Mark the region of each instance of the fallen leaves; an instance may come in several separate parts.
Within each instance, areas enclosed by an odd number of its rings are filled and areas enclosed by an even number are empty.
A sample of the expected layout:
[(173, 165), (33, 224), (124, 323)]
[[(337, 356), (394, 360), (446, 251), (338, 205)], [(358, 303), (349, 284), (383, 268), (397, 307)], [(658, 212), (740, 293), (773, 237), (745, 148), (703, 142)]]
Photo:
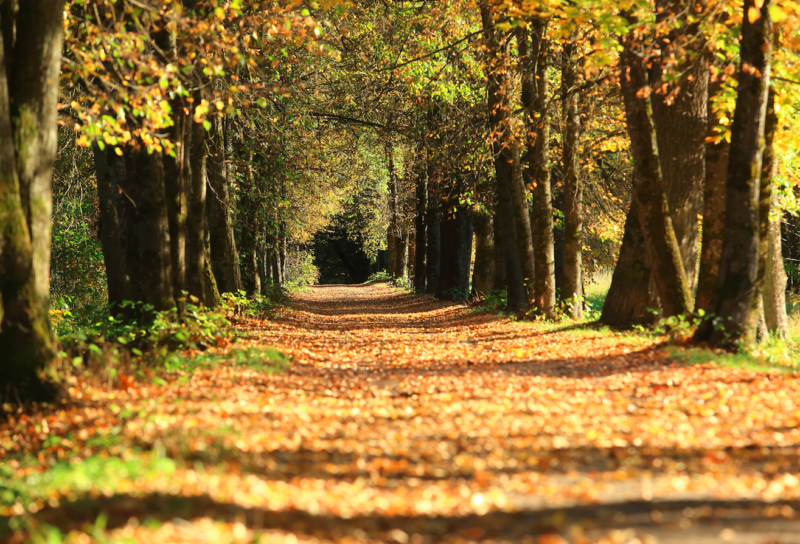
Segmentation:
[[(256, 511), (312, 516), (296, 526), (264, 525), (279, 542), (300, 539), (427, 542), (427, 537), (479, 540), (534, 531), (576, 543), (593, 541), (569, 532), (582, 505), (747, 500), (766, 502), (800, 499), (800, 383), (797, 378), (706, 365), (682, 366), (667, 361), (651, 340), (586, 330), (560, 330), (496, 317), (377, 286), (320, 288), (296, 298), (295, 308), (274, 321), (243, 320), (253, 346), (274, 347), (294, 360), (283, 373), (271, 374), (226, 362), (200, 368), (185, 377), (163, 372), (161, 384), (122, 382), (126, 387), (110, 390), (79, 383), (70, 402), (16, 412), (0, 428), (0, 448), (14, 474), (7, 481), (29, 495), (36, 520), (55, 519), (72, 497), (112, 495), (206, 497), (214, 506), (202, 511), (187, 506), (190, 521), (148, 529), (123, 523), (108, 532), (143, 542), (200, 542), (200, 535), (218, 531), (220, 541), (263, 540), (252, 523), (209, 522), (228, 506)], [(172, 471), (128, 467), (129, 477), (98, 468), (78, 486), (62, 488), (47, 477), (56, 461), (99, 463), (98, 458), (126, 458), (146, 468), (152, 455), (175, 463)], [(636, 542), (639, 532), (598, 535), (597, 542)], [(362, 527), (356, 519), (393, 520), (393, 528)], [(138, 506), (124, 511), (126, 516), (142, 520), (153, 513)], [(561, 521), (535, 517), (553, 508), (565, 508)], [(18, 499), (3, 504), (0, 516), (18, 515)], [(594, 523), (625, 525), (596, 514)], [(317, 535), (314, 527), (323, 517), (330, 526)], [(456, 519), (478, 516), (460, 531)]]

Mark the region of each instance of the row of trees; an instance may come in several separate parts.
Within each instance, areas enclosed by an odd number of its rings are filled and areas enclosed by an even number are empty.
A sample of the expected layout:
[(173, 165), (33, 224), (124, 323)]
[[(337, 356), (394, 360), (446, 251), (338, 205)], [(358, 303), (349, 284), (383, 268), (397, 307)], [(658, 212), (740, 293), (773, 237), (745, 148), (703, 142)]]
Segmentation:
[[(743, 8), (729, 0), (662, 0), (620, 3), (615, 12), (605, 2), (552, 2), (522, 6), (483, 0), (477, 6), (443, 0), (424, 4), (361, 2), (346, 9), (280, 2), (200, 0), (167, 2), (92, 0), (29, 0), (0, 3), (3, 56), (0, 90), (3, 184), (0, 352), (5, 354), (1, 379), (19, 392), (41, 389), (40, 373), (54, 357), (54, 338), (48, 327), (51, 187), (58, 131), (75, 131), (77, 144), (93, 148), (101, 241), (109, 301), (117, 313), (129, 299), (155, 310), (182, 306), (185, 294), (213, 307), (222, 291), (258, 291), (285, 280), (288, 244), (304, 242), (342, 211), (358, 226), (348, 233), (374, 255), (380, 246), (389, 247), (389, 272), (399, 276), (407, 266), (417, 288), (453, 299), (505, 289), (510, 310), (556, 318), (559, 307), (580, 318), (584, 270), (617, 262), (601, 321), (621, 327), (649, 321), (648, 307), (667, 317), (702, 309), (711, 317), (698, 330), (696, 339), (730, 347), (749, 336), (762, 312), (771, 329), (780, 330), (783, 272), (772, 188), (775, 156), (796, 149), (787, 112), (796, 106), (796, 83), (790, 76), (799, 10), (796, 4), (748, 0)], [(469, 271), (474, 238), (476, 251), (472, 278)]]

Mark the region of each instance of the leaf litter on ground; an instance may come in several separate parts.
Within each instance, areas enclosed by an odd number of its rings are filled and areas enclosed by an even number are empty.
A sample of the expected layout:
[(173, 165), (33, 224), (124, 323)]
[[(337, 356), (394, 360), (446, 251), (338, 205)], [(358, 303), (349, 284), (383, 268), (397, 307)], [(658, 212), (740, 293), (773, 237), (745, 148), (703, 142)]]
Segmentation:
[(238, 325), (249, 339), (233, 353), (230, 348), (182, 359), (146, 378), (130, 377), (113, 389), (78, 380), (66, 402), (13, 411), (0, 426), (0, 536), (5, 523), (9, 542), (63, 538), (67, 542), (158, 542), (435, 541), (644, 542), (648, 537), (664, 543), (706, 530), (711, 519), (720, 524), (708, 542), (748, 533), (724, 520), (737, 508), (771, 521), (771, 528), (795, 523), (800, 493), (800, 383), (797, 376), (703, 364), (688, 366), (671, 361), (657, 339), (526, 323), (374, 284), (366, 286), (324, 286), (296, 295), (292, 308), (270, 321), (243, 318)]

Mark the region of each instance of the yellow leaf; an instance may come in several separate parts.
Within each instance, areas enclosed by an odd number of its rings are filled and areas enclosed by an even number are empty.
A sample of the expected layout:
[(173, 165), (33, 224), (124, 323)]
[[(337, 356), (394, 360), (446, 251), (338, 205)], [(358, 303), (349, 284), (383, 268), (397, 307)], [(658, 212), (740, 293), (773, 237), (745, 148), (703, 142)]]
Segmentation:
[(751, 24), (755, 23), (761, 16), (760, 10), (754, 7), (750, 7), (748, 10), (748, 19)]

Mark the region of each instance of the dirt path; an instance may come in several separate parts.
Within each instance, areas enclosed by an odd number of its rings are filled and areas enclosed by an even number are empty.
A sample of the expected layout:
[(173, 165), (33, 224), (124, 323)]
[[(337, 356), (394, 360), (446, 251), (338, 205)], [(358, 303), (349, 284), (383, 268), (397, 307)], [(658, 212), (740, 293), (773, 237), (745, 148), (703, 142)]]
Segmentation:
[[(650, 342), (636, 337), (516, 322), (377, 285), (365, 286), (324, 286), (295, 296), (292, 307), (275, 320), (242, 322), (253, 346), (273, 346), (293, 358), (289, 370), (277, 375), (225, 365), (160, 385), (114, 392), (83, 391), (80, 429), (112, 401), (134, 414), (117, 422), (128, 442), (107, 451), (115, 455), (132, 443), (173, 463), (170, 467), (96, 492), (111, 497), (100, 501), (91, 498), (44, 507), (36, 519), (69, 528), (104, 511), (112, 534), (149, 542), (253, 541), (262, 538), (264, 542), (329, 541), (461, 542), (487, 540), (558, 542), (647, 542), (650, 535), (659, 542), (800, 542), (793, 501), (800, 493), (800, 390), (799, 380), (707, 366), (683, 367), (670, 362)], [(159, 519), (161, 525), (146, 527), (128, 519)]]

